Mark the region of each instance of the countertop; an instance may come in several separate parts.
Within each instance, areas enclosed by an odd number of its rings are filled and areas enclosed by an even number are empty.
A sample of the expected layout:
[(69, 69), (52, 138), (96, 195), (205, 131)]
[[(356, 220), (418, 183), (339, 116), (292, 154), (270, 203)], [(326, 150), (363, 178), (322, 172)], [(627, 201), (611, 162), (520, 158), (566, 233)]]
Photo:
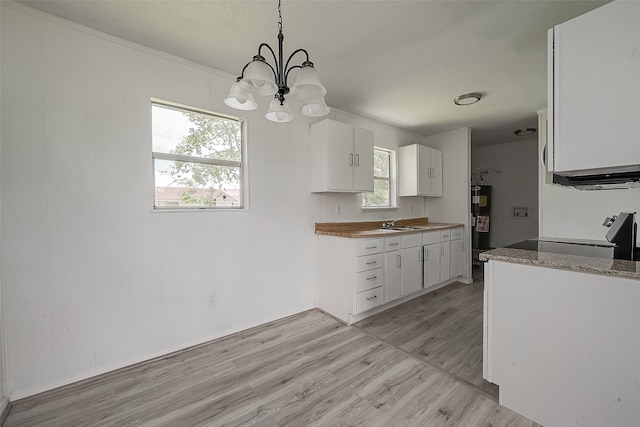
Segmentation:
[(315, 232), (318, 235), (324, 235), (351, 238), (365, 238), (388, 237), (405, 234), (410, 234), (449, 229), (464, 226), (463, 224), (455, 223), (439, 223), (429, 222), (427, 217), (421, 218), (401, 219), (396, 222), (396, 226), (414, 227), (411, 229), (398, 230), (388, 229), (382, 229), (382, 224), (387, 221), (354, 222), (332, 223), (316, 223)]
[(623, 260), (545, 252), (537, 250), (531, 250), (512, 248), (499, 248), (480, 253), (479, 258), (482, 261), (494, 260), (552, 268), (576, 271), (580, 272), (622, 277), (640, 280), (640, 262), (636, 261)]

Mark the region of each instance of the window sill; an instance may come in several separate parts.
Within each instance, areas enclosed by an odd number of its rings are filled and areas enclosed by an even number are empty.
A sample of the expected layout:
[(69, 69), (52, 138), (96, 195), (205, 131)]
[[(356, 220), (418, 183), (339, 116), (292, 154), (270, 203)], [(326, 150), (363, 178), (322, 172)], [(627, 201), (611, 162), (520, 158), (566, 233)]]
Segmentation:
[(390, 211), (394, 211), (398, 209), (398, 207), (396, 206), (387, 206), (383, 207), (361, 207), (361, 211), (364, 212), (377, 212)]
[(242, 208), (161, 208), (159, 209), (155, 208), (151, 210), (151, 213), (182, 213), (205, 212), (245, 212), (249, 210), (248, 208), (244, 207)]

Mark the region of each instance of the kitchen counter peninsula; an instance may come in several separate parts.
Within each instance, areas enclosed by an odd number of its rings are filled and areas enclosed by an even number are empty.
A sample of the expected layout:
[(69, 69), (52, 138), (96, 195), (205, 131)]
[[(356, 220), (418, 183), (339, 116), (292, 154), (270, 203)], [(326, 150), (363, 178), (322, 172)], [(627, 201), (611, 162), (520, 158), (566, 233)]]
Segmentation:
[(636, 261), (620, 260), (608, 258), (551, 252), (540, 250), (523, 249), (519, 248), (505, 247), (482, 252), (479, 257), (481, 261), (486, 261), (493, 260), (513, 263), (568, 270), (587, 273), (623, 277), (640, 280), (640, 262)]
[(516, 244), (510, 247), (491, 250), (480, 254), (484, 268), (483, 377), (499, 387), (499, 403), (544, 426), (637, 426), (640, 418), (640, 342), (637, 338), (637, 328), (640, 323), (640, 263), (597, 256), (576, 255), (588, 251), (588, 245), (606, 249), (604, 245), (582, 243), (576, 248), (564, 248), (568, 253), (558, 253), (553, 245), (546, 245), (535, 239), (536, 245)]

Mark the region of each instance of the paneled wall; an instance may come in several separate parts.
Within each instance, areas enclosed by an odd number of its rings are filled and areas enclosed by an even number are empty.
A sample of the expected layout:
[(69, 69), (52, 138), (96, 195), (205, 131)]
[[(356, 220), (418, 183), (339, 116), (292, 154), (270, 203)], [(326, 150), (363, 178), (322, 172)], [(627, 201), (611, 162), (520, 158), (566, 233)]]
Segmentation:
[[(492, 186), (491, 211), (489, 229), (490, 247), (501, 247), (528, 239), (538, 237), (538, 180), (537, 157), (537, 139), (522, 141), (479, 147), (472, 150), (472, 177), (474, 183), (480, 183), (480, 171), (484, 170), (488, 171), (483, 177), (484, 183)], [(524, 217), (514, 216), (514, 208), (528, 208), (528, 215)]]
[(443, 197), (426, 197), (426, 215), (435, 222), (443, 222), (460, 223), (465, 225), (465, 271), (462, 280), (466, 282), (472, 282), (471, 265), (470, 230), (470, 199), (469, 194), (471, 151), (471, 128), (462, 128), (425, 137), (425, 145), (442, 150), (443, 154)]
[[(260, 109), (245, 115), (248, 123), (249, 209), (241, 212), (152, 213), (153, 191), (151, 164), (151, 97), (236, 116), (222, 101), (233, 79), (186, 61), (123, 42), (14, 5), (2, 11), (2, 218), (8, 385), (13, 399), (313, 307), (314, 303), (314, 198), (308, 191), (308, 121), (300, 115), (288, 126), (267, 122)], [(209, 307), (207, 295), (217, 293), (217, 306)]]
[[(364, 220), (425, 215), (424, 198), (407, 198), (397, 211), (362, 213), (355, 195), (317, 195), (309, 193), (309, 127), (312, 121), (297, 113), (295, 121), (285, 125), (268, 122), (263, 116), (269, 100), (263, 99), (258, 110), (241, 114), (248, 122), (249, 209), (241, 212), (154, 213), (151, 163), (151, 97), (235, 116), (240, 113), (223, 105), (233, 76), (102, 34), (14, 3), (2, 6), (2, 136), (1, 181), (4, 278), (3, 288), (8, 392), (13, 400), (314, 307), (315, 248), (314, 221)], [(375, 130), (376, 144), (389, 148), (422, 141), (423, 137), (340, 112), (333, 112), (331, 117)], [(339, 217), (329, 214), (344, 199), (346, 214)], [(217, 306), (208, 307), (208, 295), (216, 291)]]

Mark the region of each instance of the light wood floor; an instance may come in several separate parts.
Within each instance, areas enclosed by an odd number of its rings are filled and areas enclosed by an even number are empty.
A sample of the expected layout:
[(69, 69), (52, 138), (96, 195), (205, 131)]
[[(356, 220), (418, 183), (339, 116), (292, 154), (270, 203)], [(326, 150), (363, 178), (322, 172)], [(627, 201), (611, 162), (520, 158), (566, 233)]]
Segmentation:
[(498, 400), (498, 387), (482, 378), (483, 314), (483, 283), (481, 277), (472, 284), (468, 285), (457, 282), (366, 319), (354, 325), (384, 342), (400, 349), (421, 360), (454, 376), (462, 381), (470, 384)]
[(347, 326), (321, 312), (313, 310), (227, 337), (172, 356), (109, 374), (14, 403), (5, 427), (27, 426), (306, 426), (536, 426), (536, 424), (499, 405), (484, 394), (394, 347), (356, 328)]

